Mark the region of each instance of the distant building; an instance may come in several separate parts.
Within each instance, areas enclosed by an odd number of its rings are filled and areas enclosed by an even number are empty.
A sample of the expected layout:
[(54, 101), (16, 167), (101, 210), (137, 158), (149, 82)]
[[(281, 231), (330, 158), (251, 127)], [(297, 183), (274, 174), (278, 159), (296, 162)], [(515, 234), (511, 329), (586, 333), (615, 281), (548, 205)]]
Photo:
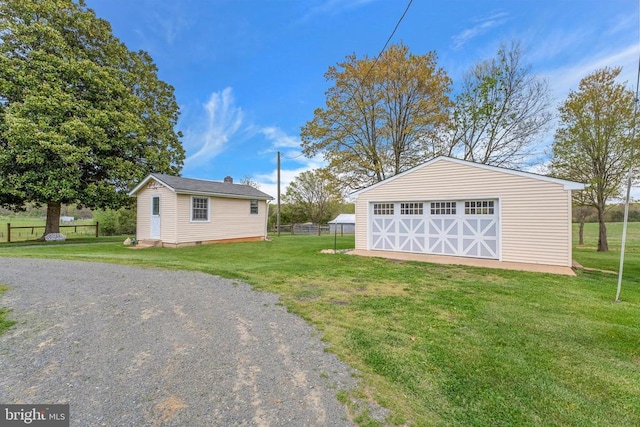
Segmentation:
[(328, 222), (330, 228), (330, 232), (336, 232), (352, 234), (355, 233), (355, 214), (339, 214), (336, 218)]

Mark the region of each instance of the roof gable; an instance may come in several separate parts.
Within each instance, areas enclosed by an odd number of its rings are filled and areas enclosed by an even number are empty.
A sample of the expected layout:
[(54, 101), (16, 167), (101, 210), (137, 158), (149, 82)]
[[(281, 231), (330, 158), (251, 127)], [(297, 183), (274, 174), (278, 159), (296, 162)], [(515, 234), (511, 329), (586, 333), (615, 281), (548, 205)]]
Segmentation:
[(587, 185), (576, 182), (523, 171), (477, 163), (445, 156), (438, 156), (428, 161), (396, 175), (367, 187), (356, 191), (350, 194), (350, 197), (356, 197), (360, 194), (373, 189), (421, 169), (442, 161), (455, 163), (471, 167), (499, 172), (558, 184), (563, 185), (564, 190), (583, 190)]
[(243, 184), (236, 184), (225, 182), (221, 182), (198, 179), (180, 177), (164, 174), (159, 174), (155, 173), (148, 176), (128, 194), (132, 197), (151, 180), (154, 180), (177, 194), (187, 194), (206, 195), (222, 197), (250, 199), (268, 200), (272, 200), (273, 197), (251, 186)]

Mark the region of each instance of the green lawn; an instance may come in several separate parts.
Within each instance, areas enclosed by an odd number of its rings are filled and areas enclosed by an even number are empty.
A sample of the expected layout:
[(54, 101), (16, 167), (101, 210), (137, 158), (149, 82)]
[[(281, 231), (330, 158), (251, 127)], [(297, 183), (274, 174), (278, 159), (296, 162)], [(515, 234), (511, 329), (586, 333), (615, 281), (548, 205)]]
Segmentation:
[[(6, 330), (15, 324), (15, 322), (10, 320), (5, 319), (9, 313), (9, 310), (0, 307), (0, 334), (1, 334)], [(0, 284), (0, 296), (4, 293), (9, 289), (7, 286)]]
[[(2, 215), (0, 218), (0, 242), (7, 242), (8, 229), (7, 228), (7, 222), (13, 227), (33, 227), (30, 228), (11, 229), (11, 238), (12, 242), (19, 242), (35, 240), (41, 237), (44, 231), (45, 218), (19, 216), (8, 216)], [(92, 220), (78, 220), (71, 223), (65, 224), (60, 224), (65, 226), (61, 228), (61, 232), (69, 239), (85, 238), (95, 236), (95, 229), (91, 227), (84, 227), (70, 228), (65, 225), (93, 225), (96, 223)]]
[[(50, 257), (111, 262), (176, 269), (192, 269), (246, 281), (256, 288), (281, 295), (283, 304), (321, 330), (330, 350), (362, 373), (362, 387), (341, 398), (350, 403), (350, 397), (373, 399), (391, 410), (387, 423), (398, 425), (494, 426), (499, 425), (640, 426), (640, 251), (640, 223), (632, 228), (622, 303), (614, 303), (617, 275), (595, 272), (581, 272), (575, 277), (406, 262), (319, 253), (321, 249), (333, 248), (333, 236), (284, 236), (265, 242), (202, 246), (174, 250), (155, 248), (134, 251), (119, 244), (85, 245), (61, 245), (35, 248), (0, 245), (0, 256)], [(575, 257), (585, 266), (617, 270), (614, 254), (596, 254), (593, 248), (575, 249)], [(354, 408), (354, 414), (362, 425), (376, 425), (366, 413)], [(338, 249), (353, 247), (353, 236), (338, 237)], [(588, 243), (597, 229), (588, 226)], [(613, 244), (616, 226), (610, 226)]]

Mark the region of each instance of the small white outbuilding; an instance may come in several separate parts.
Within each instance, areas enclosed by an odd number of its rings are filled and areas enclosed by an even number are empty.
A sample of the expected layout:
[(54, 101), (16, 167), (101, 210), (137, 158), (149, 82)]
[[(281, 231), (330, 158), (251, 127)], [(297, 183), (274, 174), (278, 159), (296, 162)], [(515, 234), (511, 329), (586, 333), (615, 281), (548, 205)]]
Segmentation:
[(268, 201), (274, 198), (249, 185), (234, 184), (232, 177), (227, 177), (221, 182), (179, 177), (156, 173), (148, 176), (128, 194), (137, 198), (137, 222), (136, 237), (139, 242), (149, 241), (160, 242), (162, 247), (177, 247), (220, 242), (233, 242), (263, 240), (267, 235)]
[(330, 228), (330, 232), (336, 232), (352, 234), (355, 232), (355, 214), (339, 214), (336, 218), (328, 222)]
[(500, 261), (572, 267), (572, 191), (585, 189), (584, 184), (532, 173), (497, 167), (441, 156), (352, 194), (356, 201), (356, 223), (355, 242), (356, 250), (402, 252), (477, 258)]

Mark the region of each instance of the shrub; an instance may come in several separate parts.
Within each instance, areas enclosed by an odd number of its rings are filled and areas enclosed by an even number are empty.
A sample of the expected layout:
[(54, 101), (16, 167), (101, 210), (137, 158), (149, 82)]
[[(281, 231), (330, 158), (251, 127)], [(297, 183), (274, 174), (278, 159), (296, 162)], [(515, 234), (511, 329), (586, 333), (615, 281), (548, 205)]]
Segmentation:
[(136, 229), (136, 211), (132, 208), (121, 208), (117, 210), (109, 209), (103, 210), (99, 209), (94, 211), (94, 220), (99, 222), (99, 226), (100, 234), (104, 236), (121, 235), (135, 235)]

